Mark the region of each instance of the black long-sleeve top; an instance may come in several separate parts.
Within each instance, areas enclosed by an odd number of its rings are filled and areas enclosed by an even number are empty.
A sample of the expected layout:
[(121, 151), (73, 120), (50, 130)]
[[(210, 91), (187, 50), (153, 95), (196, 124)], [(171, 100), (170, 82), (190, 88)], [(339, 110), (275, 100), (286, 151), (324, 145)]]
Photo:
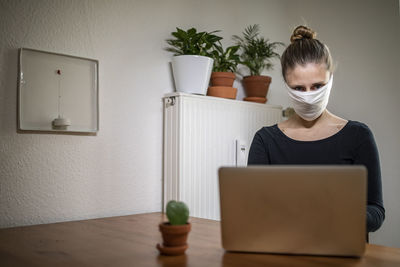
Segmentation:
[(372, 232), (378, 230), (385, 219), (385, 210), (383, 204), (380, 165), (378, 152), (373, 135), (369, 128), (365, 124), (354, 121), (348, 121), (348, 123), (337, 133), (327, 138), (314, 141), (300, 141), (292, 139), (285, 135), (276, 125), (262, 128), (255, 135), (250, 150), (248, 160), (248, 165), (289, 164), (324, 164), (322, 165), (337, 164), (364, 165), (368, 171), (367, 221), (367, 231)]

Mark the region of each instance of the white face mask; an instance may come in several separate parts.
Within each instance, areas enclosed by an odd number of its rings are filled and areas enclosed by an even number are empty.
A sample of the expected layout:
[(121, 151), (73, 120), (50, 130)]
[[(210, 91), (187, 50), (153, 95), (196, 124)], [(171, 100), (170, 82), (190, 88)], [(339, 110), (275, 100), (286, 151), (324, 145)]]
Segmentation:
[(326, 108), (328, 103), (330, 93), (332, 86), (333, 78), (333, 74), (327, 84), (317, 90), (305, 92), (297, 91), (287, 86), (289, 96), (293, 107), (295, 111), (299, 116), (305, 120), (310, 121), (314, 120), (319, 117)]

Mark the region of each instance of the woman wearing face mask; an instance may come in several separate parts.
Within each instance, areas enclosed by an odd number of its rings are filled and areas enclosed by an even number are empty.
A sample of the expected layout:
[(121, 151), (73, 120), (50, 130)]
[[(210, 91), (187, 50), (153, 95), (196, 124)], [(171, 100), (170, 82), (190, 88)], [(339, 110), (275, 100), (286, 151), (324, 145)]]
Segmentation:
[(385, 217), (385, 211), (383, 205), (380, 166), (378, 153), (372, 132), (365, 124), (341, 118), (333, 114), (326, 109), (333, 82), (333, 69), (331, 56), (328, 47), (315, 38), (317, 34), (305, 26), (300, 26), (295, 29), (291, 38), (291, 43), (284, 52), (281, 58), (282, 71), (283, 77), (287, 85), (287, 89), (295, 114), (287, 120), (276, 125), (263, 128), (256, 133), (250, 149), (248, 161), (248, 165), (273, 164), (348, 164), (365, 165), (368, 172), (367, 232), (376, 231), (380, 227)]

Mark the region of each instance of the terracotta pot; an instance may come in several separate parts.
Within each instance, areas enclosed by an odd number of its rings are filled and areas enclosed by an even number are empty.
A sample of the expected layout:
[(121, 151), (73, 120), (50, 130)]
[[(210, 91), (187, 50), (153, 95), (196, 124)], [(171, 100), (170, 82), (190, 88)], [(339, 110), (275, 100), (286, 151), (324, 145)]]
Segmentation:
[(271, 82), (271, 77), (267, 76), (247, 76), (243, 78), (243, 83), (247, 97), (257, 97), (266, 98), (267, 92), (268, 94), (269, 85)]
[(242, 100), (247, 101), (261, 103), (265, 103), (267, 102), (267, 98), (263, 97), (246, 97)]
[(232, 87), (236, 76), (234, 73), (230, 72), (212, 72), (211, 77), (211, 85), (214, 86), (219, 86)]
[(188, 235), (191, 229), (191, 224), (189, 223), (182, 225), (171, 225), (169, 222), (159, 223), (159, 229), (162, 235), (163, 240), (163, 244), (157, 244), (157, 248), (161, 253), (165, 255), (179, 255), (183, 254), (188, 247), (187, 242)]
[(208, 88), (207, 95), (210, 96), (226, 98), (231, 99), (236, 99), (237, 92), (237, 88), (230, 87), (224, 86), (212, 86)]

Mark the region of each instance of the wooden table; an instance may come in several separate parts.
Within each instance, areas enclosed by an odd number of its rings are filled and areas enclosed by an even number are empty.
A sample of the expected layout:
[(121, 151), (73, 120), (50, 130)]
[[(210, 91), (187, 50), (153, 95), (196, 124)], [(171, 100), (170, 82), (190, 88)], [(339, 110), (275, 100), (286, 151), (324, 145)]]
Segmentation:
[(166, 256), (160, 256), (155, 246), (162, 239), (158, 229), (158, 223), (165, 220), (164, 214), (159, 213), (144, 214), (79, 221), (3, 229), (0, 229), (0, 266), (141, 266), (199, 266), (203, 267), (220, 266), (342, 266), (400, 266), (400, 249), (368, 244), (365, 256), (360, 259), (354, 258), (301, 256), (241, 253), (225, 253), (221, 246), (219, 222), (205, 219), (191, 218), (192, 228), (188, 241), (189, 245), (186, 255), (170, 257)]

